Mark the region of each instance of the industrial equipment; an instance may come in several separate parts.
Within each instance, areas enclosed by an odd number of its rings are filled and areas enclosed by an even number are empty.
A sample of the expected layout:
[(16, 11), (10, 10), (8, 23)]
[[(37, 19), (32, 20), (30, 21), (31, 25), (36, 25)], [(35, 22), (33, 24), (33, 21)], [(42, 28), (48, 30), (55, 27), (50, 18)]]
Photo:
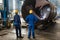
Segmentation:
[(38, 25), (43, 24), (47, 24), (54, 21), (57, 14), (57, 10), (56, 6), (52, 4), (52, 3), (47, 0), (25, 0), (22, 6), (22, 10), (21, 8), (23, 18), (25, 19), (27, 15), (28, 17), (29, 13), (30, 8), (31, 9), (35, 11), (34, 15), (40, 20), (35, 24)]
[[(0, 19), (1, 23), (0, 24), (2, 24), (3, 26), (1, 27), (0, 28), (2, 28), (4, 26), (5, 28), (7, 24), (6, 25), (7, 20), (8, 8), (8, 0), (0, 0), (0, 12), (1, 16)], [(0, 26), (1, 26), (2, 25), (0, 25)]]

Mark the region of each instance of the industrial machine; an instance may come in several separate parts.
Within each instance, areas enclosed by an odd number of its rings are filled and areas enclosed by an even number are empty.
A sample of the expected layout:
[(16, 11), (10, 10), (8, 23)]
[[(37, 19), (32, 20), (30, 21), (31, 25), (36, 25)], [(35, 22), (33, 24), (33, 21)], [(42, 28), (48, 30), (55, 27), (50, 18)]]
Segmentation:
[(22, 10), (21, 8), (23, 18), (25, 19), (27, 15), (28, 16), (29, 15), (28, 11), (31, 9), (34, 10), (35, 13), (34, 14), (39, 20), (36, 24), (37, 26), (41, 24), (44, 24), (45, 25), (49, 23), (54, 21), (57, 14), (57, 10), (56, 6), (52, 4), (52, 3), (47, 0), (25, 0), (22, 6)]
[[(8, 0), (0, 0), (0, 27), (1, 29), (4, 25), (5, 28), (7, 24), (6, 25), (7, 20), (8, 8)], [(1, 25), (2, 25), (3, 26), (1, 26)]]

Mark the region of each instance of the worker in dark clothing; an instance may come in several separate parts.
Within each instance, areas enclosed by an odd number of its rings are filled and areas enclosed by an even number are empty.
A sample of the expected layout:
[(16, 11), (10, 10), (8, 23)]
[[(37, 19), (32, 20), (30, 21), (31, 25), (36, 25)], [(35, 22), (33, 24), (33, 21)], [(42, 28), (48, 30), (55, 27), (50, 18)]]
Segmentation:
[(18, 10), (13, 11), (17, 14), (14, 16), (14, 25), (16, 30), (16, 34), (17, 38), (23, 38), (21, 35), (21, 28), (20, 23), (21, 25), (20, 16), (18, 14)]
[(35, 28), (34, 25), (37, 21), (36, 15), (35, 17), (32, 13), (33, 13), (33, 10), (30, 10), (29, 13), (31, 14), (26, 17), (26, 21), (28, 24), (28, 37), (30, 40), (31, 33), (32, 31), (32, 35), (34, 39), (35, 38), (35, 34), (34, 29)]

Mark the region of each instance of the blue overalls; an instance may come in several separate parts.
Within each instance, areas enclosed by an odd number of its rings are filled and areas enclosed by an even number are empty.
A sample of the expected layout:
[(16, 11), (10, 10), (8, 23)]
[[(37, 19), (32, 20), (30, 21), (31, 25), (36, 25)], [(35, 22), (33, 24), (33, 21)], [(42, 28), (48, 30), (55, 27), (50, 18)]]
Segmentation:
[[(20, 16), (17, 14), (14, 16), (14, 25), (16, 30), (16, 34), (18, 38), (19, 36), (21, 37), (21, 28), (20, 28), (21, 21), (20, 21)], [(19, 32), (19, 33), (18, 32)], [(18, 35), (19, 34), (19, 35)]]
[(31, 31), (32, 33), (33, 38), (35, 38), (34, 27), (35, 22), (36, 24), (37, 18), (32, 14), (28, 15), (26, 18), (26, 22), (29, 24), (28, 29), (28, 37), (29, 39), (31, 35)]

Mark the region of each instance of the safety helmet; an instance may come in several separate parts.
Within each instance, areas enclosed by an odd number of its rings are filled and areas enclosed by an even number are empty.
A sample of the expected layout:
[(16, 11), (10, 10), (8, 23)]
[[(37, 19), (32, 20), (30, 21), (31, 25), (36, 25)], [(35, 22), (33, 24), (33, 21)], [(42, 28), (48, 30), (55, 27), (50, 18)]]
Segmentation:
[(13, 10), (14, 13), (18, 14), (18, 10)]
[(33, 12), (32, 8), (30, 11), (29, 9), (29, 13), (32, 14)]

